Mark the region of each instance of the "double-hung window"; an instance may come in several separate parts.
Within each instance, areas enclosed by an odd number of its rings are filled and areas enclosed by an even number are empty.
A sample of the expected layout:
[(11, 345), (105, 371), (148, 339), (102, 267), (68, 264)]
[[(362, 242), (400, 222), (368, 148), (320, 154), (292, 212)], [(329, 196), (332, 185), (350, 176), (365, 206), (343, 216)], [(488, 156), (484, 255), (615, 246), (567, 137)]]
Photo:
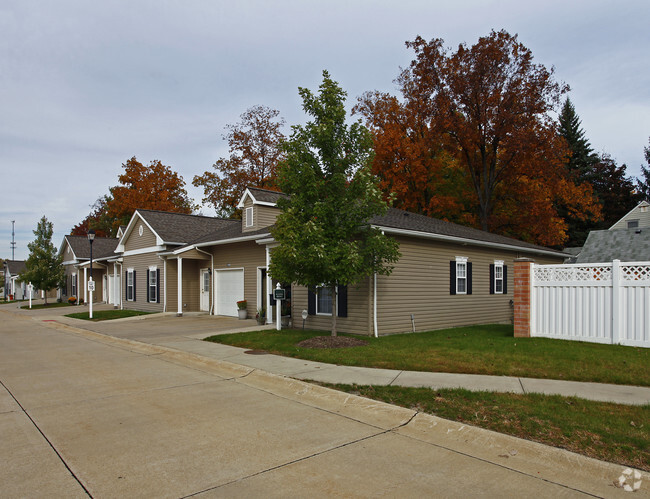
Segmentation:
[(148, 271), (148, 301), (153, 303), (157, 302), (158, 294), (158, 272), (156, 267), (150, 267)]
[(495, 261), (494, 266), (494, 290), (495, 294), (503, 294), (504, 287), (503, 284), (503, 261)]
[(330, 287), (316, 287), (316, 314), (321, 315), (332, 315), (332, 292)]
[(467, 294), (467, 259), (462, 257), (456, 257), (456, 294)]
[(126, 273), (126, 301), (135, 301), (135, 271), (132, 269), (128, 269)]

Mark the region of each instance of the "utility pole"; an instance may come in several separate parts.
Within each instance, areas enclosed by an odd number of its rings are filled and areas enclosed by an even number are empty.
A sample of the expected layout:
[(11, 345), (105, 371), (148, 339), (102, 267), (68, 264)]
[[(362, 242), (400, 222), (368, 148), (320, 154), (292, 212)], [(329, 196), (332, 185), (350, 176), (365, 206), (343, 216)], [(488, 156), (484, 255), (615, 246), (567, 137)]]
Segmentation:
[(12, 253), (12, 260), (15, 260), (15, 249), (16, 245), (15, 240), (15, 220), (12, 220), (12, 240), (10, 246)]

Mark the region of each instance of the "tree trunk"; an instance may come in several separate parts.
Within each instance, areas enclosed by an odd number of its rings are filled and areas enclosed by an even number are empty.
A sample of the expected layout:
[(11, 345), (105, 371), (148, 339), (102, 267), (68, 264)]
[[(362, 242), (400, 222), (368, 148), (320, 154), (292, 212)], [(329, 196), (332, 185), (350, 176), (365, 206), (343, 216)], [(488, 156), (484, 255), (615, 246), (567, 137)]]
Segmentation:
[(336, 306), (337, 302), (337, 288), (335, 285), (331, 287), (332, 305), (332, 330), (331, 335), (336, 338), (337, 335), (337, 310)]

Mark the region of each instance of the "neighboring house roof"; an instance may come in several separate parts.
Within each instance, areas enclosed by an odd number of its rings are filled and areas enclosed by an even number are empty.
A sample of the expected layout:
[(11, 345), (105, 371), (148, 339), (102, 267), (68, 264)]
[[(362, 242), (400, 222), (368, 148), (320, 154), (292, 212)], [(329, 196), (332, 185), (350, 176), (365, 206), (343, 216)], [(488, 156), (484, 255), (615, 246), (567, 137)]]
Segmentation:
[(26, 269), (26, 262), (19, 260), (5, 260), (5, 267), (10, 276), (15, 276), (21, 273)]
[(642, 201), (625, 215), (621, 219), (611, 226), (609, 230), (629, 229), (628, 222), (636, 221), (637, 223), (636, 227), (641, 228), (650, 228), (650, 204), (646, 201)]
[(136, 210), (123, 235), (118, 246), (118, 251), (124, 251), (123, 243), (134, 229), (139, 219), (143, 221), (156, 235), (158, 245), (184, 245), (198, 238), (235, 226), (241, 228), (241, 220), (232, 220), (196, 215), (149, 210)]
[[(72, 250), (74, 255), (77, 260), (90, 260), (90, 244), (87, 236), (66, 235), (63, 240), (68, 243)], [(104, 238), (96, 237), (93, 242), (93, 259), (99, 259), (113, 256), (119, 240), (116, 238)]]
[(582, 249), (582, 247), (567, 247), (569, 248), (564, 248), (563, 251), (566, 255), (571, 255), (566, 258), (564, 263), (576, 263), (576, 260)]
[(615, 259), (627, 262), (636, 261), (650, 261), (650, 229), (623, 229), (619, 230), (603, 230), (591, 231), (575, 263), (586, 263), (609, 262)]
[(525, 252), (551, 254), (558, 256), (566, 256), (562, 252), (553, 250), (540, 246), (528, 243), (512, 238), (495, 234), (445, 221), (397, 209), (390, 208), (385, 215), (375, 217), (371, 220), (372, 224), (388, 230), (393, 229), (393, 232), (417, 236), (418, 234), (434, 236), (436, 239), (447, 240), (451, 242), (471, 242), (478, 245), (491, 246), (504, 246), (513, 247)]
[(283, 193), (260, 188), (248, 187), (242, 196), (237, 207), (242, 208), (247, 197), (251, 197), (253, 204), (258, 204), (270, 206), (275, 206), (277, 202), (280, 198), (288, 198), (289, 196)]

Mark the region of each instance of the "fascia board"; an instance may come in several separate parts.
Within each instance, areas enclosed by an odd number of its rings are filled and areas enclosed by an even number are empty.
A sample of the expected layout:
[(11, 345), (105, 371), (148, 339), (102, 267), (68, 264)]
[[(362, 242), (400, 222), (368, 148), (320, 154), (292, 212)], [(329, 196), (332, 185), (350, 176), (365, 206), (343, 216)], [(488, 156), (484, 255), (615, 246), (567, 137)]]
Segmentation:
[(244, 204), (244, 202), (247, 196), (250, 196), (253, 201), (253, 205), (257, 201), (248, 188), (247, 187), (239, 202), (237, 206), (239, 209), (243, 208)]
[(558, 257), (570, 255), (564, 253), (551, 250), (537, 249), (528, 248), (500, 243), (496, 243), (452, 236), (402, 229), (373, 225), (373, 227), (390, 234), (407, 236), (419, 238), (437, 240), (445, 242), (450, 242), (462, 244), (502, 249), (506, 249), (512, 251), (528, 253), (549, 255)]
[(134, 229), (136, 224), (136, 219), (140, 219), (151, 231), (155, 235), (156, 239), (156, 244), (160, 246), (166, 243), (163, 240), (147, 221), (140, 213), (137, 209), (133, 215), (123, 235), (120, 239), (116, 248), (115, 253), (124, 253), (124, 241), (130, 236)]

